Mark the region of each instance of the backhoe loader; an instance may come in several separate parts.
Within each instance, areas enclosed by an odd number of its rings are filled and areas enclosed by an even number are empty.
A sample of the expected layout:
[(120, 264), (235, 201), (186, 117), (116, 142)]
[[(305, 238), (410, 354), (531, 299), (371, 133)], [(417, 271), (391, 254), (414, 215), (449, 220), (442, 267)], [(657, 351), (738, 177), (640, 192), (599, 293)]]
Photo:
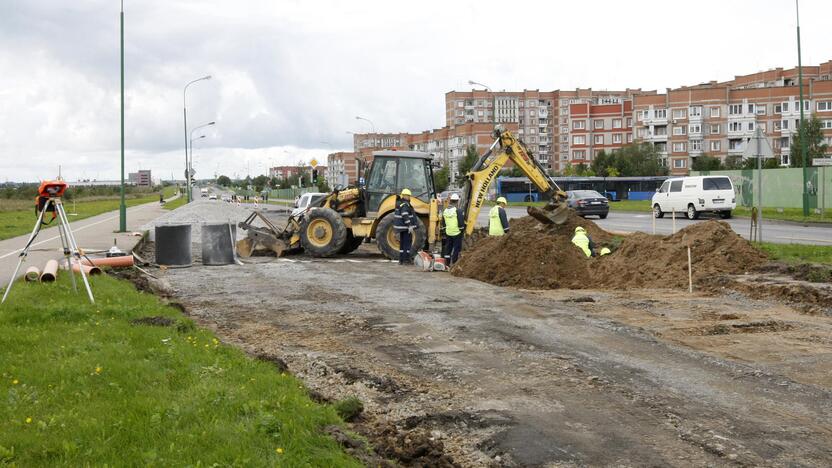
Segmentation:
[[(412, 191), (411, 204), (418, 217), (418, 228), (414, 231), (412, 255), (425, 245), (431, 245), (439, 238), (441, 217), (433, 181), (432, 154), (407, 151), (375, 151), (373, 155), (372, 164), (366, 172), (365, 186), (335, 190), (300, 216), (291, 216), (285, 228), (281, 230), (272, 226), (267, 230), (250, 226), (251, 217), (239, 226), (248, 231), (249, 237), (238, 243), (238, 250), (243, 257), (252, 252), (255, 243), (260, 242), (275, 251), (279, 256), (289, 252), (302, 250), (315, 257), (325, 257), (353, 252), (367, 238), (375, 239), (379, 249), (387, 258), (398, 259), (399, 242), (393, 227), (393, 213), (398, 195), (405, 187)], [(566, 195), (529, 153), (524, 144), (507, 131), (497, 127), (494, 134), (496, 140), (489, 150), (481, 156), (466, 177), (460, 208), (465, 215), (467, 236), (473, 232), (477, 217), (485, 201), (489, 187), (507, 162), (512, 161), (530, 180), (550, 202), (544, 209), (528, 208), (528, 213), (546, 224), (560, 224), (565, 221), (568, 209), (564, 202)]]

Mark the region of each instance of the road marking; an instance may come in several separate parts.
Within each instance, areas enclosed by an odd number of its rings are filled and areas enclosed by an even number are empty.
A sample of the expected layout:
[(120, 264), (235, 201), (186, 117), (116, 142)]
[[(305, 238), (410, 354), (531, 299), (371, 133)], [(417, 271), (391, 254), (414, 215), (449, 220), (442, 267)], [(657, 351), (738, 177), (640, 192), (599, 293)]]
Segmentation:
[[(68, 223), (72, 229), (72, 233), (74, 234), (79, 231), (83, 231), (85, 229), (89, 227), (95, 226), (102, 223), (106, 223), (107, 221), (111, 221), (119, 217), (119, 215), (115, 215), (90, 224), (86, 224), (78, 228), (73, 228), (72, 223)], [(38, 245), (44, 244), (48, 242), (52, 242), (53, 240), (61, 238), (60, 233), (59, 235), (37, 242), (31, 245), (31, 247)], [(22, 249), (17, 249), (10, 252), (4, 255), (0, 255), (0, 260), (10, 256), (18, 254), (24, 250)], [(147, 208), (147, 206), (143, 206), (139, 205), (141, 206), (133, 207), (135, 212), (138, 208)]]
[(814, 242), (828, 243), (832, 244), (832, 240), (826, 239), (804, 238), (800, 237), (796, 237), (790, 236), (792, 237), (775, 236), (776, 238), (790, 240), (798, 240)]

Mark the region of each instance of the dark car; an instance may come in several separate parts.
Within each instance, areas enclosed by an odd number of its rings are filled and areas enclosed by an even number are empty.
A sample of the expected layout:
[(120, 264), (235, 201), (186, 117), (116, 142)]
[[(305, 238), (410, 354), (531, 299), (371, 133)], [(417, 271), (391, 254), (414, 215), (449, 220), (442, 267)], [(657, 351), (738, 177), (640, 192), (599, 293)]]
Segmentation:
[(596, 191), (590, 190), (577, 190), (573, 191), (567, 191), (567, 203), (569, 207), (574, 209), (580, 216), (585, 217), (589, 215), (596, 215), (603, 219), (607, 217), (609, 210), (609, 204), (607, 198)]

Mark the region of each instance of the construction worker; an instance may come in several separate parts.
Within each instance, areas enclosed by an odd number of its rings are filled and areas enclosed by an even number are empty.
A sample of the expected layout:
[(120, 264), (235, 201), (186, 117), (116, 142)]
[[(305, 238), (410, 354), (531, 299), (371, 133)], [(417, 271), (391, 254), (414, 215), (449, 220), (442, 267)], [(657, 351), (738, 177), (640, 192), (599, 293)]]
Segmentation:
[(489, 236), (502, 236), (509, 231), (509, 225), (505, 209), (508, 201), (503, 197), (499, 197), (497, 200), (497, 204), (489, 211)]
[(444, 210), (442, 214), (445, 227), (445, 234), (447, 238), (446, 251), (444, 255), (448, 268), (458, 260), (462, 248), (463, 232), (465, 229), (465, 222), (463, 212), (457, 209), (459, 201), (459, 196), (456, 192), (450, 195), (448, 207)]
[(575, 228), (575, 233), (571, 241), (575, 245), (582, 250), (587, 257), (594, 257), (598, 255), (603, 256), (612, 252), (608, 247), (603, 247), (600, 252), (596, 252), (596, 245), (583, 227), (579, 226)]
[(413, 232), (418, 226), (416, 215), (410, 203), (411, 191), (405, 187), (401, 192), (394, 213), (394, 229), (399, 235), (399, 241), (400, 245), (399, 252), (399, 264), (402, 265), (412, 263), (411, 250)]

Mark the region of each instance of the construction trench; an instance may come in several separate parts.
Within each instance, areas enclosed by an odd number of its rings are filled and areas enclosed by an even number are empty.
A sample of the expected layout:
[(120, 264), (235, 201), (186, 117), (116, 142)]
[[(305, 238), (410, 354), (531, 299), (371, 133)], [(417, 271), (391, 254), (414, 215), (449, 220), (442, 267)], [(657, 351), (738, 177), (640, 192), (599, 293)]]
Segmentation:
[[(829, 466), (832, 462), (832, 288), (830, 271), (816, 266), (791, 267), (774, 264), (720, 221), (700, 222), (665, 238), (638, 233), (622, 237), (605, 232), (592, 222), (572, 216), (562, 226), (544, 226), (530, 218), (513, 219), (511, 233), (498, 239), (475, 234), (452, 273), (423, 272), (386, 261), (373, 244), (365, 244), (352, 254), (331, 258), (253, 256), (240, 265), (153, 270), (159, 279), (136, 278), (137, 283), (178, 304), (198, 323), (212, 329), (223, 340), (298, 376), (317, 400), (326, 402), (356, 396), (365, 410), (347, 429), (368, 439), (371, 449), (342, 431), (333, 436), (367, 465), (434, 466), (511, 466), (652, 465)], [(610, 256), (588, 259), (569, 242), (576, 224), (584, 226), (594, 241), (614, 248)], [(687, 246), (691, 247), (693, 294), (688, 292)], [(139, 255), (152, 256), (153, 244), (145, 244)]]

